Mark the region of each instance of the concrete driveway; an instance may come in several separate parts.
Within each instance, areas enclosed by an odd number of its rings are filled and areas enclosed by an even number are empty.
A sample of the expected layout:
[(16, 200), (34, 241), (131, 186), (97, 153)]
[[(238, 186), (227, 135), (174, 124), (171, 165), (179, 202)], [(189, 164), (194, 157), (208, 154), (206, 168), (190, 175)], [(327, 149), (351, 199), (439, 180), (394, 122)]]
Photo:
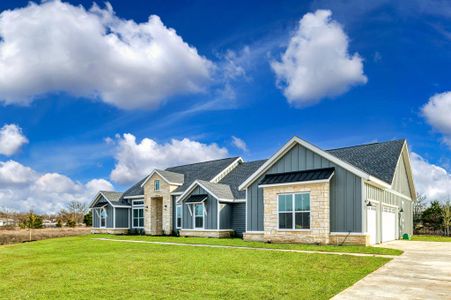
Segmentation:
[(400, 249), (406, 252), (402, 255), (393, 260), (334, 297), (333, 299), (451, 299), (451, 243), (441, 242), (391, 241), (380, 246), (383, 247)]

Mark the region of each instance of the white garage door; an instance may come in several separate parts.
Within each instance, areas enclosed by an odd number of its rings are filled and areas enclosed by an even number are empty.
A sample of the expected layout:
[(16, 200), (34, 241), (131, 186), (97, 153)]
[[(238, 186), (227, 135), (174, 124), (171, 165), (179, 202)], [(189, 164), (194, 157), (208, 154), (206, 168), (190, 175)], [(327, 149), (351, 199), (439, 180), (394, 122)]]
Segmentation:
[(384, 242), (391, 241), (396, 239), (396, 208), (393, 207), (383, 206), (382, 217), (382, 242)]
[(370, 244), (373, 245), (377, 243), (377, 218), (376, 207), (372, 206), (367, 208), (367, 232), (369, 233), (370, 237)]

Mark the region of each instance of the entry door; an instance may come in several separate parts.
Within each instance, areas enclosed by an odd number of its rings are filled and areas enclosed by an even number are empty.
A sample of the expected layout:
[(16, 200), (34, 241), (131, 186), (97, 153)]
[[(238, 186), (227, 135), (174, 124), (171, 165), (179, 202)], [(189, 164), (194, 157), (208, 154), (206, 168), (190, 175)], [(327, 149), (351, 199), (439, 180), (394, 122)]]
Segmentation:
[(396, 239), (396, 208), (387, 206), (383, 206), (382, 217), (382, 242), (384, 242), (391, 241)]
[(372, 206), (367, 208), (367, 232), (369, 233), (370, 237), (370, 244), (373, 245), (377, 243), (377, 212), (376, 207)]

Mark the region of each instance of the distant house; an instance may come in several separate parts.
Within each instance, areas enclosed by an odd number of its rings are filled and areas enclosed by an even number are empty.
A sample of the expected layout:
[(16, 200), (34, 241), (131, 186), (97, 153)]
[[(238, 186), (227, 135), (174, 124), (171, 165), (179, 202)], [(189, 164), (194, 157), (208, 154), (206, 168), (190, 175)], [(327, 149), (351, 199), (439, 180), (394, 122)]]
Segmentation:
[(14, 219), (6, 218), (0, 218), (0, 227), (9, 226), (15, 225), (16, 223)]
[(413, 202), (415, 191), (406, 140), (391, 141), (327, 150), (323, 150), (295, 136), (267, 160), (245, 162), (241, 157), (235, 157), (172, 167), (164, 170), (155, 170), (123, 193), (102, 191), (95, 198), (90, 205), (93, 215), (93, 233), (126, 233), (130, 231), (140, 231), (150, 235), (166, 235), (179, 234), (183, 236), (219, 237), (239, 236), (247, 240), (333, 244), (340, 243), (369, 245), (400, 238), (403, 233), (412, 233)]

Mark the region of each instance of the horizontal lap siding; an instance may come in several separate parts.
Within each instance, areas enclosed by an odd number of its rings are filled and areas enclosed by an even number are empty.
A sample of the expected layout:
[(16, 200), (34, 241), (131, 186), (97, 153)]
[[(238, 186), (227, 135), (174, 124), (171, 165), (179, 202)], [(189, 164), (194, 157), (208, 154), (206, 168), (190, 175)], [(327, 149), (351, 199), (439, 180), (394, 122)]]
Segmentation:
[[(401, 235), (404, 233), (413, 234), (413, 202), (404, 198), (384, 190), (378, 188), (371, 185), (365, 184), (365, 188), (366, 200), (373, 200), (378, 201), (382, 204), (373, 203), (380, 211), (381, 205), (385, 204), (392, 205), (398, 207), (398, 209), (402, 208), (403, 212), (398, 215), (401, 227)], [(380, 225), (381, 219), (381, 215), (380, 213), (378, 221)], [(379, 241), (381, 238), (379, 232), (378, 237)]]
[[(340, 167), (300, 145), (296, 145), (289, 151), (270, 168), (266, 174), (270, 174), (330, 167), (335, 167), (335, 174), (332, 179), (330, 185), (330, 210), (331, 232), (362, 232), (362, 187), (361, 178), (346, 170)], [(263, 231), (263, 189), (257, 187), (264, 175), (263, 175), (248, 188), (247, 215), (247, 231)]]

